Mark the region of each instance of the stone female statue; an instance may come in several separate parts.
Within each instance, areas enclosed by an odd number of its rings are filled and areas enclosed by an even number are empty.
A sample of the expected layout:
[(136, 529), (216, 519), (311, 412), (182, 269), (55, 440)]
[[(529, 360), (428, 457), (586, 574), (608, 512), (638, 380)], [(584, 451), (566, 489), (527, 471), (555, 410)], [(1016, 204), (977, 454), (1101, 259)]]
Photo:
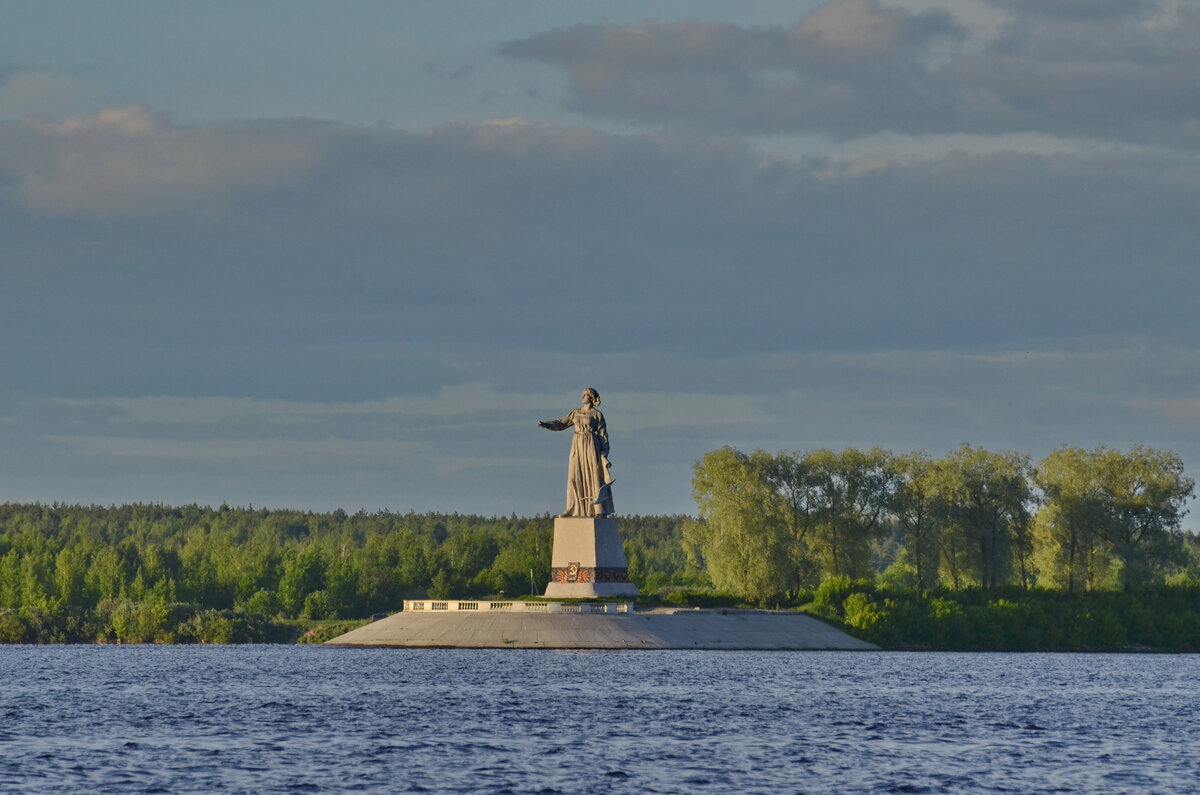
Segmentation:
[(609, 469), (609, 442), (603, 414), (595, 407), (601, 403), (596, 389), (588, 388), (582, 392), (582, 406), (557, 420), (539, 421), (538, 426), (555, 432), (573, 428), (574, 432), (569, 458), (566, 509), (562, 517), (604, 517), (614, 512), (610, 486), (613, 481)]

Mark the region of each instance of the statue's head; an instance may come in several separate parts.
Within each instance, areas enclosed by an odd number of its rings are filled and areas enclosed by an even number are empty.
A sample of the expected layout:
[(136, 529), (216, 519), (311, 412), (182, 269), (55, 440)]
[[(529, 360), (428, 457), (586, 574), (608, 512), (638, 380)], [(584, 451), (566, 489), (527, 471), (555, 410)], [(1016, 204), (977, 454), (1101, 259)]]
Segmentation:
[(593, 405), (600, 405), (601, 401), (598, 393), (594, 388), (588, 387), (583, 390), (582, 395), (582, 400), (585, 404), (590, 402)]

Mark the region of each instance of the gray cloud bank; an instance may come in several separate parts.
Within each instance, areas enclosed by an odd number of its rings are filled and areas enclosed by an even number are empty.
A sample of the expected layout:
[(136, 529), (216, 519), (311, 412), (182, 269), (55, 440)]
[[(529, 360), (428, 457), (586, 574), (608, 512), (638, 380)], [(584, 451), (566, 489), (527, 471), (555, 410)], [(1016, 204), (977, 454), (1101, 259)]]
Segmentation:
[[(191, 349), (197, 369), (178, 373), (188, 388), (221, 356), (259, 372), (257, 358), (299, 345), (371, 351), (370, 345), (405, 344), (418, 358), (424, 344), (575, 351), (586, 337), (589, 352), (702, 349), (719, 356), (746, 352), (894, 347), (994, 346), (1062, 336), (1145, 335), (1177, 343), (1193, 334), (1198, 162), (1185, 155), (1153, 153), (1042, 156), (1010, 153), (846, 162), (773, 160), (735, 144), (624, 136), (521, 122), (439, 127), (427, 132), (381, 131), (308, 121), (243, 122), (189, 130), (128, 109), (60, 125), (0, 124), (0, 220), (7, 228), (3, 327), (10, 362), (49, 346), (116, 356), (133, 348), (150, 360)], [(23, 367), (48, 388), (66, 384), (53, 363), (37, 368)], [(403, 376), (381, 375), (378, 389), (397, 388)], [(243, 394), (270, 394), (270, 387), (250, 382)], [(596, 319), (581, 326), (581, 306)]]
[(744, 28), (732, 24), (691, 21), (620, 26), (586, 25), (547, 32), (505, 45), (504, 53), (550, 64), (566, 70), (573, 106), (582, 111), (624, 119), (722, 131), (813, 132), (846, 139), (883, 132), (992, 134), (1035, 131), (1061, 135), (1144, 142), (1148, 140), (1195, 149), (1200, 133), (1200, 8), (1187, 3), (1059, 0), (994, 0), (993, 5), (1013, 14), (998, 32), (972, 33), (968, 25), (943, 8), (915, 12), (869, 0), (842, 0), (816, 8), (791, 28)]

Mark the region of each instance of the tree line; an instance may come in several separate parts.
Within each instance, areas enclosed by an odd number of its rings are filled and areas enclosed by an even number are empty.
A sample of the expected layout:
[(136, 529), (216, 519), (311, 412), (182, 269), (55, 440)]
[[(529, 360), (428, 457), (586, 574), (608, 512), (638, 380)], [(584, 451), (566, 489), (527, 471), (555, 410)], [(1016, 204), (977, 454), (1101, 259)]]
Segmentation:
[[(251, 616), (280, 620), (358, 618), (398, 610), (405, 598), (521, 596), (549, 581), (553, 518), (499, 518), (449, 514), (310, 512), (246, 508), (148, 505), (97, 506), (0, 504), (0, 640), (204, 640), (211, 637), (268, 640), (280, 636), (276, 627), (246, 619)], [(624, 517), (621, 522), (633, 579), (648, 592), (684, 586), (704, 588), (704, 575), (689, 564), (678, 537), (682, 517)]]
[(1068, 592), (1120, 589), (1130, 591), (1195, 576), (1197, 540), (1180, 527), (1195, 486), (1174, 452), (1138, 446), (1128, 449), (1062, 447), (1034, 465), (1027, 455), (964, 445), (939, 459), (918, 451), (897, 455), (883, 449), (770, 453), (759, 450), (747, 453), (728, 447), (707, 453), (694, 467), (693, 487), (700, 518), (683, 525), (683, 541), (692, 561), (706, 571), (715, 589), (749, 600), (794, 602), (827, 580), (873, 578), (896, 590), (1051, 588)]
[[(1200, 648), (1200, 542), (1179, 524), (1194, 488), (1176, 454), (1156, 449), (1061, 448), (1034, 465), (1027, 456), (964, 446), (943, 457), (856, 449), (777, 453), (715, 449), (696, 463), (693, 483), (699, 516), (621, 516), (620, 525), (631, 578), (649, 601), (698, 606), (731, 605), (801, 606), (883, 645), (973, 649), (1005, 636), (1000, 648), (1082, 646), (1124, 638), (1135, 645), (1169, 638), (1171, 648)], [(0, 506), (0, 642), (211, 642), (292, 640), (312, 622), (355, 619), (396, 611), (405, 598), (514, 598), (544, 587), (549, 578), (553, 519), (383, 512), (329, 512), (165, 505), (81, 506), (7, 503)], [(1078, 626), (1074, 635), (1063, 635), (1055, 622), (1069, 615)], [(1150, 603), (1167, 612), (1142, 619)]]

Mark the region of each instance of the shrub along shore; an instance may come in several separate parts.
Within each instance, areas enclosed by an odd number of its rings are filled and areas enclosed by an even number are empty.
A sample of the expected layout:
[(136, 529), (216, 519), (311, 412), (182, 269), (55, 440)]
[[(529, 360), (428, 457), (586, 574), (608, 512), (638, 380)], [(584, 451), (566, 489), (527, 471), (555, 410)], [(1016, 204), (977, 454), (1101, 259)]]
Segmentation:
[[(482, 517), (451, 514), (308, 512), (246, 508), (152, 505), (94, 506), (0, 504), (0, 643), (320, 643), (366, 621), (369, 615), (396, 611), (405, 598), (513, 598), (529, 596), (531, 581), (541, 589), (549, 578), (553, 518)], [(773, 607), (801, 609), (885, 648), (965, 650), (1200, 650), (1200, 587), (1190, 567), (1136, 590), (1075, 590), (1015, 586), (918, 589), (895, 574), (904, 564), (888, 536), (875, 548), (875, 577), (828, 576), (815, 587), (754, 599), (716, 589), (701, 554), (685, 538), (696, 519), (682, 516), (620, 517), (631, 577), (643, 592), (642, 605)]]
[(841, 578), (825, 582), (802, 609), (839, 626), (849, 633), (887, 649), (961, 651), (1200, 651), (1200, 584), (1161, 586), (1134, 593), (1117, 591), (1096, 591), (1073, 594), (1058, 590), (1008, 588), (997, 590), (931, 591), (879, 589), (872, 581)]
[(93, 607), (66, 607), (55, 610), (39, 607), (0, 610), (0, 644), (58, 644), (73, 643), (128, 644), (157, 643), (163, 644), (304, 643), (321, 643), (364, 624), (366, 620), (330, 620), (322, 621), (264, 616), (237, 610), (221, 610), (183, 603), (166, 604), (153, 601), (112, 600)]
[[(885, 649), (952, 651), (1045, 651), (1200, 652), (1200, 584), (1165, 586), (1138, 593), (1098, 592), (1079, 594), (1041, 590), (988, 593), (977, 590), (924, 592), (878, 589), (872, 581), (828, 581), (797, 608)], [(291, 619), (190, 604), (118, 600), (91, 607), (0, 609), (0, 644), (112, 643), (321, 643), (366, 623), (367, 619), (340, 620)], [(714, 608), (752, 606), (718, 594), (675, 592), (670, 601), (655, 596), (640, 600), (646, 606), (685, 604)]]

